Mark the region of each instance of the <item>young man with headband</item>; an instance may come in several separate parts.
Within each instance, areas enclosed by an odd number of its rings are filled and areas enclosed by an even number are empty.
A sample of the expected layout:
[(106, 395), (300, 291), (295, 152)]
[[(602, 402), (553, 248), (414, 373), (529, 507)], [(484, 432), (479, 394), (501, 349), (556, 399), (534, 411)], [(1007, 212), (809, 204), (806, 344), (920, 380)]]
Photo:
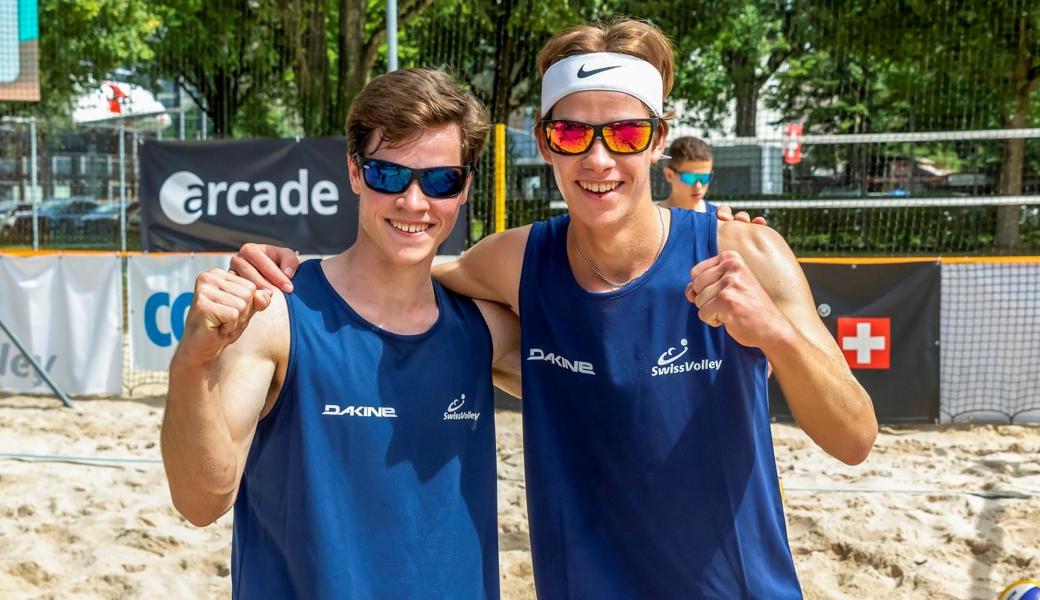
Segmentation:
[(293, 295), (261, 291), (234, 273), (215, 270), (199, 276), (183, 336), (170, 369), (170, 387), (162, 431), (162, 453), (175, 506), (195, 525), (207, 525), (234, 506), (232, 591), (235, 598), (499, 598), (495, 443), (491, 372), (495, 366), (498, 385), (517, 394), (519, 328), (514, 315), (501, 306), (458, 296), (431, 281), (430, 267), (437, 249), (451, 232), (470, 185), (472, 169), (489, 129), (482, 106), (444, 73), (430, 70), (401, 70), (373, 79), (355, 99), (347, 122), (349, 184), (360, 197), (358, 238), (352, 247), (328, 260), (304, 262), (295, 275)]
[[(567, 215), (486, 237), (457, 261), (435, 268), (437, 280), (463, 293), (508, 304), (521, 315), (526, 482), (535, 579), (539, 598), (801, 598), (801, 593), (787, 539), (771, 439), (766, 380), (768, 357), (797, 422), (822, 449), (851, 465), (866, 459), (878, 430), (869, 398), (853, 377), (837, 345), (817, 316), (808, 285), (790, 249), (771, 228), (733, 221), (719, 223), (713, 214), (656, 207), (650, 195), (650, 166), (664, 155), (663, 101), (672, 86), (674, 54), (662, 32), (640, 21), (621, 22), (565, 30), (550, 40), (538, 56), (543, 79), (540, 148), (570, 209)], [(253, 247), (242, 251), (234, 265), (253, 261), (277, 280), (277, 270), (261, 249), (292, 265), (285, 252)]]
[(674, 139), (667, 151), (668, 163), (663, 170), (664, 177), (671, 185), (671, 191), (668, 198), (658, 205), (663, 208), (679, 208), (706, 213), (707, 205), (704, 198), (712, 181), (713, 157), (709, 145), (697, 137), (685, 136)]

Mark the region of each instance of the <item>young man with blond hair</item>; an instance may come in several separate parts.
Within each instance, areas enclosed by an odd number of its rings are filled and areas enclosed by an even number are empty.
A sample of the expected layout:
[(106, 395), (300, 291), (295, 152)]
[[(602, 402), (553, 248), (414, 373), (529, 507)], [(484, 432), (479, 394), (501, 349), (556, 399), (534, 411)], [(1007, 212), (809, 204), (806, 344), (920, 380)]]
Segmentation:
[[(783, 600), (802, 598), (787, 535), (771, 439), (766, 377), (771, 362), (797, 423), (821, 448), (848, 465), (864, 461), (878, 432), (872, 404), (817, 314), (806, 279), (786, 242), (770, 228), (735, 222), (720, 223), (709, 213), (656, 207), (651, 196), (651, 166), (664, 155), (668, 115), (663, 106), (674, 80), (674, 51), (664, 34), (649, 24), (624, 20), (564, 30), (548, 41), (538, 56), (542, 85), (538, 146), (568, 207), (567, 215), (490, 235), (453, 262), (437, 267), (438, 280), (461, 292), (510, 305), (522, 318), (525, 480), (536, 591), (540, 598), (765, 598)], [(277, 286), (286, 284), (280, 268), (292, 268), (291, 253), (276, 249), (243, 248), (235, 264), (252, 263)]]
[(371, 81), (353, 102), (347, 125), (349, 182), (360, 198), (357, 241), (332, 259), (305, 261), (295, 273), (293, 294), (259, 290), (240, 274), (215, 270), (199, 275), (184, 334), (170, 368), (170, 389), (162, 429), (162, 452), (175, 507), (195, 525), (206, 526), (233, 507), (232, 593), (235, 598), (499, 598), (496, 479), (492, 370), (500, 387), (517, 390), (519, 332), (515, 315), (501, 306), (460, 296), (432, 281), (430, 269), (438, 247), (448, 236), (467, 197), (473, 168), (489, 129), (483, 108), (448, 75), (429, 69), (408, 69), (384, 75)]

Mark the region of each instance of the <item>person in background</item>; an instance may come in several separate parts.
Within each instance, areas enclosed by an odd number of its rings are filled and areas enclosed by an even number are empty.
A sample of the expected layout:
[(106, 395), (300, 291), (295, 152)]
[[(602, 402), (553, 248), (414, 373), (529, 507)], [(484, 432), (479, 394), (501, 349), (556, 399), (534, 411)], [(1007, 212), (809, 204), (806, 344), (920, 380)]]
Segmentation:
[(666, 153), (671, 158), (663, 170), (664, 177), (672, 185), (669, 197), (658, 205), (663, 208), (679, 208), (702, 212), (706, 212), (706, 203), (704, 199), (707, 193), (713, 177), (713, 155), (707, 143), (697, 137), (685, 136), (673, 140)]

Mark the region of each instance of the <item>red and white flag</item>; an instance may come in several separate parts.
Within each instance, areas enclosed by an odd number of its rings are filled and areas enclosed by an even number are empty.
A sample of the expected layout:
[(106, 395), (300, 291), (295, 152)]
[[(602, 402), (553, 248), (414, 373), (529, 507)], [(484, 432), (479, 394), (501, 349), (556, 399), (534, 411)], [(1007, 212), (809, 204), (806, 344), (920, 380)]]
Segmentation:
[(890, 369), (891, 339), (891, 318), (874, 318), (840, 317), (837, 320), (837, 336), (839, 345), (847, 361), (852, 369)]

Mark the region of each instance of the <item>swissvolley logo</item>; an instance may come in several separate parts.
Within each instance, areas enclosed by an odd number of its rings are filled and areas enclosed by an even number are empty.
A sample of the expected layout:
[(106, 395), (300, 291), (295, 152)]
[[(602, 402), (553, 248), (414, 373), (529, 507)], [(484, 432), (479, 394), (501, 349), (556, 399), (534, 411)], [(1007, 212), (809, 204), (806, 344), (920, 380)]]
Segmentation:
[(480, 413), (468, 410), (464, 411), (461, 410), (465, 403), (466, 399), (466, 394), (461, 394), (460, 398), (453, 399), (446, 410), (443, 414), (443, 421), (456, 420), (471, 420), (475, 422), (479, 419)]
[(323, 216), (332, 216), (338, 213), (339, 190), (331, 180), (320, 180), (309, 186), (309, 170), (299, 168), (297, 178), (278, 185), (270, 181), (217, 181), (207, 182), (191, 171), (179, 171), (172, 174), (163, 182), (159, 192), (159, 202), (161, 210), (169, 220), (178, 225), (190, 225), (204, 216), (214, 217), (222, 213), (237, 217), (286, 215), (297, 216), (312, 213)]
[(674, 347), (670, 347), (663, 353), (659, 357), (656, 365), (651, 368), (651, 376), (655, 377), (665, 375), (678, 374), (706, 370), (720, 370), (723, 359), (711, 360), (707, 359), (680, 361), (688, 352), (688, 340), (684, 338), (680, 340), (681, 352)]

